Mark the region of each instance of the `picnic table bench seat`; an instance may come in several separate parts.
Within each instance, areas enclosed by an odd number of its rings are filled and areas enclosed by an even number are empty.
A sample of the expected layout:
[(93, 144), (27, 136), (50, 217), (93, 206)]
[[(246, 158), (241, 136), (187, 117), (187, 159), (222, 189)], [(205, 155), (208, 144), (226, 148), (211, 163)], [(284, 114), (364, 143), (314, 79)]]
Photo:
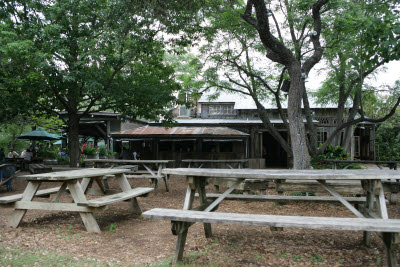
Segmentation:
[(156, 208), (142, 213), (143, 217), (148, 218), (174, 221), (177, 222), (196, 222), (205, 223), (228, 224), (255, 225), (261, 226), (284, 227), (306, 228), (313, 229), (340, 230), (367, 231), (395, 233), (400, 233), (400, 219), (381, 219), (359, 218), (322, 217), (295, 216), (277, 215), (247, 214), (219, 212), (210, 212), (190, 210)]
[[(251, 195), (233, 194), (229, 194), (224, 198), (227, 200), (236, 200), (267, 201), (277, 201), (277, 202), (281, 201), (300, 202), (305, 201), (305, 202), (309, 201), (322, 202), (331, 202), (338, 201), (337, 198), (330, 196), (295, 196), (273, 195)], [(345, 200), (351, 203), (365, 203), (366, 199), (365, 197), (344, 197)], [(207, 193), (207, 199), (216, 199), (218, 198), (223, 194)], [(194, 197), (200, 197), (197, 192)]]
[(45, 173), (52, 172), (52, 167), (46, 166), (43, 164), (38, 164), (34, 163), (36, 164), (29, 164), (29, 169), (30, 173), (34, 174)]
[(400, 241), (399, 235), (400, 231), (400, 219), (358, 218), (320, 217), (296, 216), (273, 215), (251, 214), (245, 214), (218, 212), (211, 212), (191, 210), (168, 209), (156, 208), (142, 213), (142, 217), (146, 218), (166, 220), (170, 220), (172, 224), (172, 233), (179, 236), (174, 261), (178, 260), (182, 257), (185, 244), (185, 242), (178, 242), (183, 233), (187, 233), (187, 230), (190, 225), (197, 222), (207, 224), (215, 223), (216, 224), (230, 224), (260, 226), (268, 226), (274, 228), (288, 227), (323, 230), (345, 230), (352, 231), (377, 232), (381, 236), (385, 246), (388, 262), (388, 266), (392, 267), (397, 266), (396, 251), (397, 246)]
[(86, 201), (88, 202), (86, 203), (78, 203), (78, 207), (79, 206), (100, 207), (115, 203), (126, 200), (141, 196), (146, 196), (155, 189), (151, 188), (148, 188), (138, 187), (139, 188), (130, 189), (130, 190), (119, 193), (98, 198)]
[[(0, 197), (0, 205), (2, 204), (6, 204), (15, 202), (21, 200), (23, 194), (13, 194), (15, 195), (3, 196), (5, 197)], [(36, 192), (35, 197), (46, 197), (59, 191), (60, 187), (53, 187), (55, 188), (51, 188), (39, 190)]]

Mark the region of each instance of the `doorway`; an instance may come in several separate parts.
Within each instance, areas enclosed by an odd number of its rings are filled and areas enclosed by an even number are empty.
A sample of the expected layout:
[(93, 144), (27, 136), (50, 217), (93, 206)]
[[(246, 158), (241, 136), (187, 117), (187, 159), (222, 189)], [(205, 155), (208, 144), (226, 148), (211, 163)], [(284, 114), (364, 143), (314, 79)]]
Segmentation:
[[(264, 132), (262, 138), (263, 136), (263, 143), (262, 141), (263, 146), (262, 150), (263, 152), (263, 158), (265, 158), (266, 163), (266, 167), (271, 168), (287, 168), (288, 166), (288, 159), (287, 154), (286, 152), (275, 138), (268, 132)], [(284, 140), (287, 140), (287, 132), (280, 132), (280, 134)]]

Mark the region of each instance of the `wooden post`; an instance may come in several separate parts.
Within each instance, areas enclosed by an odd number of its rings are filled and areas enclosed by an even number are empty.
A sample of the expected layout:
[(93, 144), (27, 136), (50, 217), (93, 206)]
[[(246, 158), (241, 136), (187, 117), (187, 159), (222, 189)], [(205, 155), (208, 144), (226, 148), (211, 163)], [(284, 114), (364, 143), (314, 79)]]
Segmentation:
[[(374, 195), (375, 187), (375, 182), (373, 181), (362, 181), (362, 183), (364, 190), (366, 190), (367, 195), (366, 196), (366, 209), (373, 211), (374, 205), (375, 193)], [(363, 234), (363, 241), (365, 246), (370, 247), (371, 241), (371, 232), (364, 231)]]

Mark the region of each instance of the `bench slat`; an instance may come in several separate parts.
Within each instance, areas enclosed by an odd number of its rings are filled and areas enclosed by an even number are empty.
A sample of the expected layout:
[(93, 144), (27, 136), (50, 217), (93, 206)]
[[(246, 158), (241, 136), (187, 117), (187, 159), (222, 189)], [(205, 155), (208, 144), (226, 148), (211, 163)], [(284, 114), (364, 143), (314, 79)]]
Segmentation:
[(254, 214), (220, 213), (222, 212), (208, 212), (188, 210), (166, 209), (153, 209), (143, 213), (142, 216), (146, 218), (161, 219), (166, 220), (186, 222), (216, 223), (221, 224), (229, 224), (252, 225), (262, 226), (285, 227), (290, 227), (316, 229), (343, 230), (365, 231), (388, 232), (400, 232), (400, 220), (396, 219), (378, 219), (356, 218), (319, 217), (293, 216), (264, 215)]
[(132, 189), (131, 190), (115, 194), (106, 196), (103, 197), (90, 200), (86, 203), (78, 203), (78, 206), (99, 207), (114, 203), (126, 200), (142, 195), (147, 194), (153, 191), (155, 189), (151, 188), (147, 188), (140, 187)]
[[(23, 194), (14, 194), (16, 195), (12, 195), (1, 197), (0, 200), (0, 204), (5, 204), (15, 202), (21, 200)], [(40, 197), (49, 195), (55, 193), (59, 191), (60, 187), (56, 187), (47, 189), (40, 190), (39, 189), (35, 195), (35, 197)]]
[[(244, 200), (267, 201), (309, 201), (324, 202), (335, 201), (339, 201), (335, 197), (329, 196), (293, 196), (271, 195), (246, 195), (234, 194), (230, 194), (224, 199), (229, 200)], [(366, 203), (366, 198), (364, 197), (343, 197), (349, 202)], [(220, 194), (207, 193), (206, 198), (215, 199), (222, 195)], [(198, 193), (196, 193), (194, 197), (198, 197)]]
[(126, 175), (126, 178), (129, 179), (161, 179), (165, 176), (160, 176), (144, 175)]

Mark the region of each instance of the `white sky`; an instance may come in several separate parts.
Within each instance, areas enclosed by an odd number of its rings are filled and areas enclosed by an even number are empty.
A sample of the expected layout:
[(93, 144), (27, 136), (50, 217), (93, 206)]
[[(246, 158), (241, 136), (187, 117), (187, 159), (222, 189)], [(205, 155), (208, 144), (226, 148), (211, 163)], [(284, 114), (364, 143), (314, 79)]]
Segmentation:
[[(372, 74), (365, 82), (375, 87), (385, 86), (386, 85), (393, 86), (396, 80), (400, 80), (400, 61), (394, 61), (386, 64), (380, 68), (381, 71), (376, 74), (374, 78)], [(307, 85), (307, 89), (316, 90), (321, 86), (326, 76), (322, 73), (318, 74), (317, 72), (319, 68), (321, 68), (323, 63), (320, 63), (313, 68), (310, 72), (306, 85)]]

